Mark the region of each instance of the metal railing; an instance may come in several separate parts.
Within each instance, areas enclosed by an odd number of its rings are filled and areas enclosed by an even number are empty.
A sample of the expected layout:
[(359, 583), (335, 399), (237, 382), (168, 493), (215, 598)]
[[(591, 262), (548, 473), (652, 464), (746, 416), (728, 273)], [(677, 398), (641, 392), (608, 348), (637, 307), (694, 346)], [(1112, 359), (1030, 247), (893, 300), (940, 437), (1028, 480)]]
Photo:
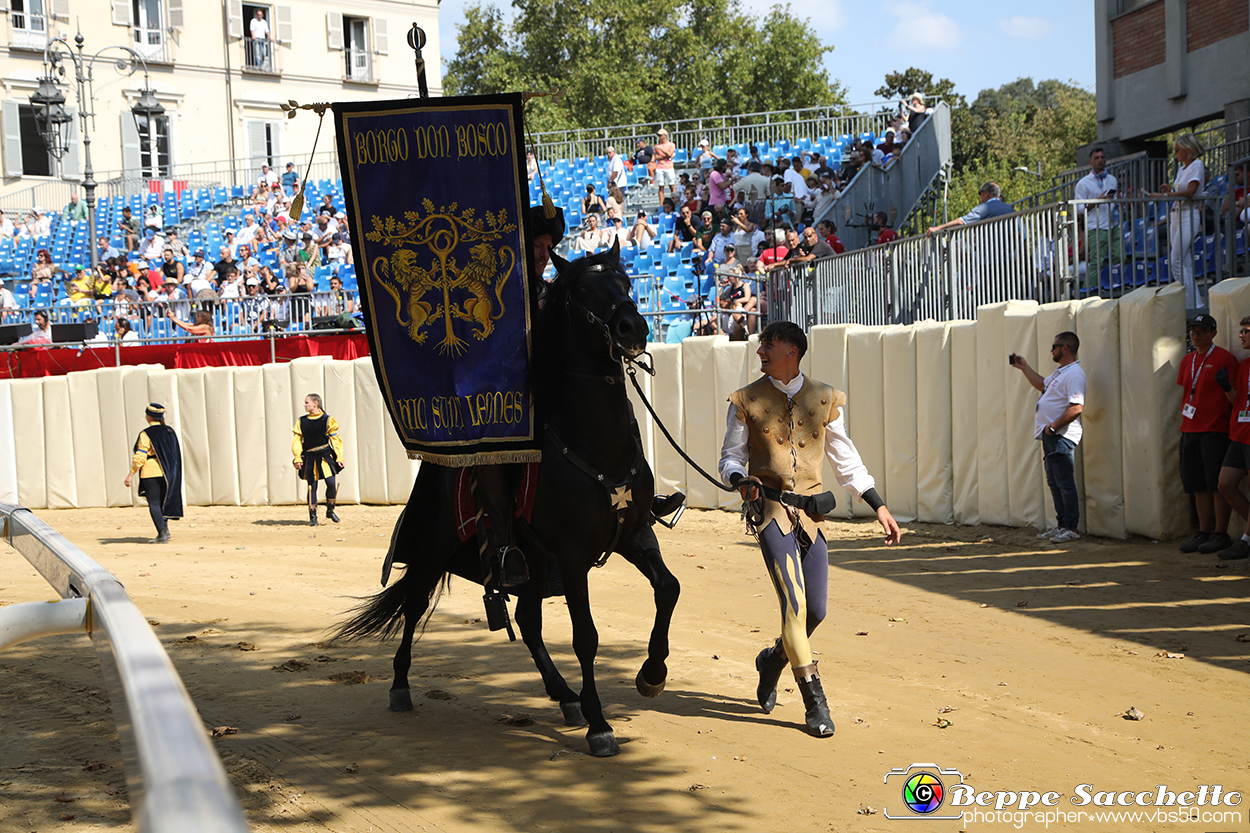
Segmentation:
[(950, 107), (940, 102), (919, 127), (896, 157), (884, 168), (871, 164), (863, 166), (841, 193), (820, 216), (814, 218), (813, 223), (828, 218), (837, 226), (839, 239), (850, 249), (861, 249), (870, 243), (869, 221), (873, 212), (880, 211), (896, 215), (890, 219), (904, 220), (911, 212), (924, 193), (952, 160)]
[(12, 504), (0, 503), (4, 537), (53, 587), (63, 601), (14, 604), (0, 610), (0, 650), (30, 638), (57, 633), (85, 632), (94, 644), (108, 690), (123, 753), (132, 814), (141, 833), (243, 833), (250, 830), (229, 781), (193, 703), (166, 652), (143, 615), (114, 576), (28, 510)]
[(896, 102), (874, 102), (862, 105), (831, 105), (789, 110), (719, 116), (712, 116), (632, 124), (542, 132), (534, 134), (536, 156), (550, 160), (603, 156), (610, 145), (627, 157), (633, 153), (637, 139), (642, 138), (652, 145), (657, 130), (662, 126), (669, 131), (669, 138), (681, 149), (695, 148), (700, 140), (707, 139), (712, 146), (765, 143), (772, 147), (784, 140), (793, 143), (800, 138), (816, 139), (822, 136), (858, 135), (868, 131), (880, 136), (888, 126), (894, 113), (886, 107)]

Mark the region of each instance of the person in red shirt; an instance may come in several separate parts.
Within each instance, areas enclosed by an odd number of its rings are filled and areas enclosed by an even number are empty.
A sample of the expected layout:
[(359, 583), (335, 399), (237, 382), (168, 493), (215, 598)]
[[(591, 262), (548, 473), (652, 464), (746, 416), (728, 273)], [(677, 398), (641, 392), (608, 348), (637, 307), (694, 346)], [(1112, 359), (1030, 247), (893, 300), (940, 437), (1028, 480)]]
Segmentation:
[[(1240, 491), (1240, 484), (1250, 469), (1250, 358), (1241, 362), (1234, 377), (1226, 369), (1222, 369), (1213, 376), (1225, 393), (1231, 405), (1229, 425), (1229, 444), (1219, 476), (1218, 490), (1233, 510), (1243, 517), (1248, 517), (1250, 502)], [(1221, 560), (1238, 560), (1250, 557), (1250, 520), (1240, 539), (1217, 553)], [(1241, 319), (1238, 333), (1242, 349), (1250, 352), (1250, 315)]]
[(785, 230), (778, 228), (773, 231), (774, 241), (772, 246), (763, 250), (759, 257), (758, 261), (766, 272), (779, 267), (788, 258), (790, 251), (788, 247), (784, 245), (785, 237)]
[(818, 232), (822, 235), (837, 255), (845, 252), (845, 246), (836, 235), (836, 227), (830, 220), (821, 220), (817, 225)]
[(1221, 370), (1226, 378), (1237, 374), (1237, 362), (1232, 353), (1214, 344), (1217, 328), (1215, 318), (1201, 313), (1189, 324), (1189, 337), (1195, 348), (1180, 363), (1177, 380), (1183, 391), (1181, 422), (1180, 463), (1181, 481), (1185, 492), (1193, 497), (1199, 520), (1199, 532), (1179, 547), (1181, 552), (1219, 553), (1233, 543), (1227, 532), (1231, 508), (1219, 491), (1220, 474), (1229, 445), (1229, 418), (1232, 407), (1217, 378)]
[(877, 244), (882, 244), (890, 242), (897, 239), (897, 233), (890, 227), (888, 215), (884, 212), (876, 212), (873, 216), (873, 228), (878, 230)]

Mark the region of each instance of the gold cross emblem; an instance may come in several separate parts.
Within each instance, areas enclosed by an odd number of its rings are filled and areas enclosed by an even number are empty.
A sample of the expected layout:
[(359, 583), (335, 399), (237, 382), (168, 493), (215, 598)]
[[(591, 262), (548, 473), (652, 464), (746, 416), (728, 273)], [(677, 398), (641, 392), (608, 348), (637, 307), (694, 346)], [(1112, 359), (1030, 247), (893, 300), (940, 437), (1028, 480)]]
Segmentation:
[(621, 486), (613, 489), (610, 498), (612, 504), (612, 508), (616, 510), (622, 510), (628, 508), (632, 500), (631, 489), (627, 486)]

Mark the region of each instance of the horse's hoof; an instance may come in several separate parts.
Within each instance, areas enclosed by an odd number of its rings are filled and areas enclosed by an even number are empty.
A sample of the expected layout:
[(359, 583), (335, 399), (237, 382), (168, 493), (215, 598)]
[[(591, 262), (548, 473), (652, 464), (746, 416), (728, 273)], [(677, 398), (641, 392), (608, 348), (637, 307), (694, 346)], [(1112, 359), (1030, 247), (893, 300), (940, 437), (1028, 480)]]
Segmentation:
[(591, 753), (594, 757), (609, 757), (617, 755), (620, 751), (620, 746), (611, 730), (597, 733), (588, 733), (587, 738)]
[(584, 726), (588, 724), (582, 712), (581, 706), (579, 701), (561, 702), (560, 707), (563, 714), (564, 724), (570, 726)]
[(644, 697), (653, 698), (658, 696), (665, 689), (666, 680), (662, 680), (658, 683), (654, 684), (650, 683), (645, 679), (643, 670), (641, 668), (636, 677), (635, 684), (638, 692)]
[(391, 689), (389, 696), (389, 709), (392, 711), (410, 711), (414, 708), (409, 689)]

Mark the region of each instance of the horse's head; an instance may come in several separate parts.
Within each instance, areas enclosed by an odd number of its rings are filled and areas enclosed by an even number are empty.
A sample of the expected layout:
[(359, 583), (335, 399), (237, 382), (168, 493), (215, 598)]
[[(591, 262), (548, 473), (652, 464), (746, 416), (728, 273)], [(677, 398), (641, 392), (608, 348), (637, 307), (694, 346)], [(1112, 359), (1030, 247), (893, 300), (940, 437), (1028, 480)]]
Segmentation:
[(567, 318), (571, 327), (584, 327), (605, 339), (611, 359), (634, 358), (645, 351), (649, 327), (632, 299), (630, 279), (619, 263), (619, 240), (610, 250), (570, 262), (553, 253), (551, 257), (558, 270), (558, 277), (550, 286), (545, 303)]

